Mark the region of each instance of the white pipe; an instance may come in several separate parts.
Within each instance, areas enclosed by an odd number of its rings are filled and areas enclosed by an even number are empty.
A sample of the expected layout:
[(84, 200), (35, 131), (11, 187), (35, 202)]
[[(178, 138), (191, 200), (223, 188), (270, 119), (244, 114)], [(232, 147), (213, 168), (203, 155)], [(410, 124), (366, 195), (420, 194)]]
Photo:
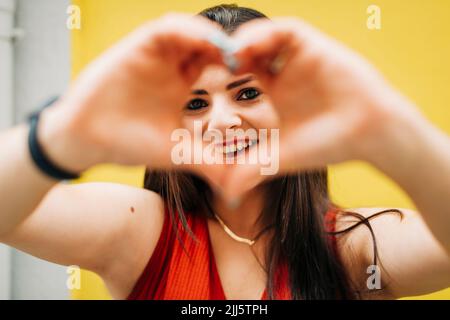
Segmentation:
[(0, 130), (11, 126), (13, 121), (13, 46), (12, 42), (14, 29), (14, 0), (0, 0)]
[[(13, 113), (13, 45), (12, 41), (14, 37), (14, 22), (15, 0), (0, 0), (0, 130), (3, 130), (13, 125), (14, 118)], [(11, 254), (10, 249), (6, 246), (0, 244), (0, 299), (9, 299), (11, 290)]]

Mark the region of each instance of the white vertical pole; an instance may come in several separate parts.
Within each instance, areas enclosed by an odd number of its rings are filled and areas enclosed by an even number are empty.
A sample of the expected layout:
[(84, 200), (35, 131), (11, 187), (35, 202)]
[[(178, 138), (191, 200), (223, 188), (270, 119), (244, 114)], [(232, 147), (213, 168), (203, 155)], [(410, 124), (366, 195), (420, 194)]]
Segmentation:
[[(15, 0), (0, 0), (0, 130), (3, 130), (13, 125), (13, 65), (13, 43), (12, 45), (14, 22)], [(11, 291), (11, 254), (10, 249), (6, 246), (0, 244), (0, 299), (9, 299)]]
[(14, 0), (0, 0), (0, 111), (0, 129), (6, 128), (12, 125), (13, 119), (13, 47), (12, 43), (14, 20)]

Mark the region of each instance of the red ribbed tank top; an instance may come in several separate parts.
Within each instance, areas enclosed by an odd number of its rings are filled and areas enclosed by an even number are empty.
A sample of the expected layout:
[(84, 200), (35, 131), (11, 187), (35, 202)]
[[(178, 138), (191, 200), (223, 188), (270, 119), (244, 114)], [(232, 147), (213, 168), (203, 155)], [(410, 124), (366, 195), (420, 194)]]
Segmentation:
[[(182, 228), (181, 221), (177, 220), (179, 235), (185, 246), (186, 253), (175, 233), (170, 216), (166, 210), (162, 231), (154, 251), (141, 275), (137, 281), (132, 291), (126, 299), (131, 300), (227, 300), (220, 280), (213, 252), (206, 218), (197, 215), (186, 213), (186, 221), (199, 241), (195, 242)], [(290, 300), (290, 295), (287, 266), (281, 262), (276, 277), (275, 298), (279, 300)], [(336, 211), (330, 209), (325, 216), (325, 221), (328, 231), (334, 231)], [(330, 236), (335, 253), (337, 252), (335, 237)], [(264, 300), (268, 299), (266, 289), (260, 299)]]

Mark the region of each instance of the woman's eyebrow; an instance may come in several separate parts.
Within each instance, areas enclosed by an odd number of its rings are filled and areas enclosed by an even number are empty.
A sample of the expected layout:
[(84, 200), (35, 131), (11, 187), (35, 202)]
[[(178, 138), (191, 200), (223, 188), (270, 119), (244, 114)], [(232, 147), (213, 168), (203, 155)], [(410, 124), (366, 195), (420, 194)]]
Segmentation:
[(194, 95), (206, 95), (209, 93), (206, 90), (202, 89), (195, 89), (197, 90), (193, 90), (191, 93)]
[(254, 78), (253, 76), (248, 76), (248, 77), (235, 81), (231, 83), (226, 86), (226, 90), (230, 90), (237, 87), (242, 85), (255, 79)]
[[(255, 79), (254, 78), (253, 76), (247, 76), (246, 78), (240, 79), (235, 81), (231, 83), (226, 86), (226, 90), (230, 90), (234, 88), (238, 87)], [(207, 95), (208, 93), (206, 90), (202, 89), (197, 89), (190, 92), (194, 95)]]

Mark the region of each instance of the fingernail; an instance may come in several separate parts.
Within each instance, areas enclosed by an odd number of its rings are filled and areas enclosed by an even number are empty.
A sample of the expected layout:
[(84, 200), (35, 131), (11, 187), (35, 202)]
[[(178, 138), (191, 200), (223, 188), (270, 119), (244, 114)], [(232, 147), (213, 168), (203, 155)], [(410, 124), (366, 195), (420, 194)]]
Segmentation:
[(226, 54), (228, 55), (224, 55), (223, 59), (225, 64), (231, 73), (233, 73), (238, 69), (239, 65), (239, 63), (234, 55), (230, 55)]
[(207, 41), (208, 41), (223, 51), (225, 51), (227, 48), (227, 43), (228, 39), (226, 34), (225, 33), (220, 31), (217, 31), (212, 34), (208, 36)]
[(238, 69), (239, 65), (238, 61), (234, 55), (241, 47), (240, 43), (230, 38), (223, 32), (218, 31), (209, 36), (207, 40), (221, 50), (224, 63), (227, 67), (232, 73)]
[(269, 67), (269, 72), (270, 72), (274, 75), (275, 75), (281, 72), (281, 71), (284, 67), (287, 61), (286, 54), (282, 53), (276, 56), (276, 57), (271, 63)]
[(229, 37), (223, 52), (224, 56), (224, 62), (226, 66), (227, 66), (231, 73), (233, 73), (239, 68), (240, 64), (235, 55), (242, 47), (241, 43), (240, 43), (233, 39), (230, 38)]

